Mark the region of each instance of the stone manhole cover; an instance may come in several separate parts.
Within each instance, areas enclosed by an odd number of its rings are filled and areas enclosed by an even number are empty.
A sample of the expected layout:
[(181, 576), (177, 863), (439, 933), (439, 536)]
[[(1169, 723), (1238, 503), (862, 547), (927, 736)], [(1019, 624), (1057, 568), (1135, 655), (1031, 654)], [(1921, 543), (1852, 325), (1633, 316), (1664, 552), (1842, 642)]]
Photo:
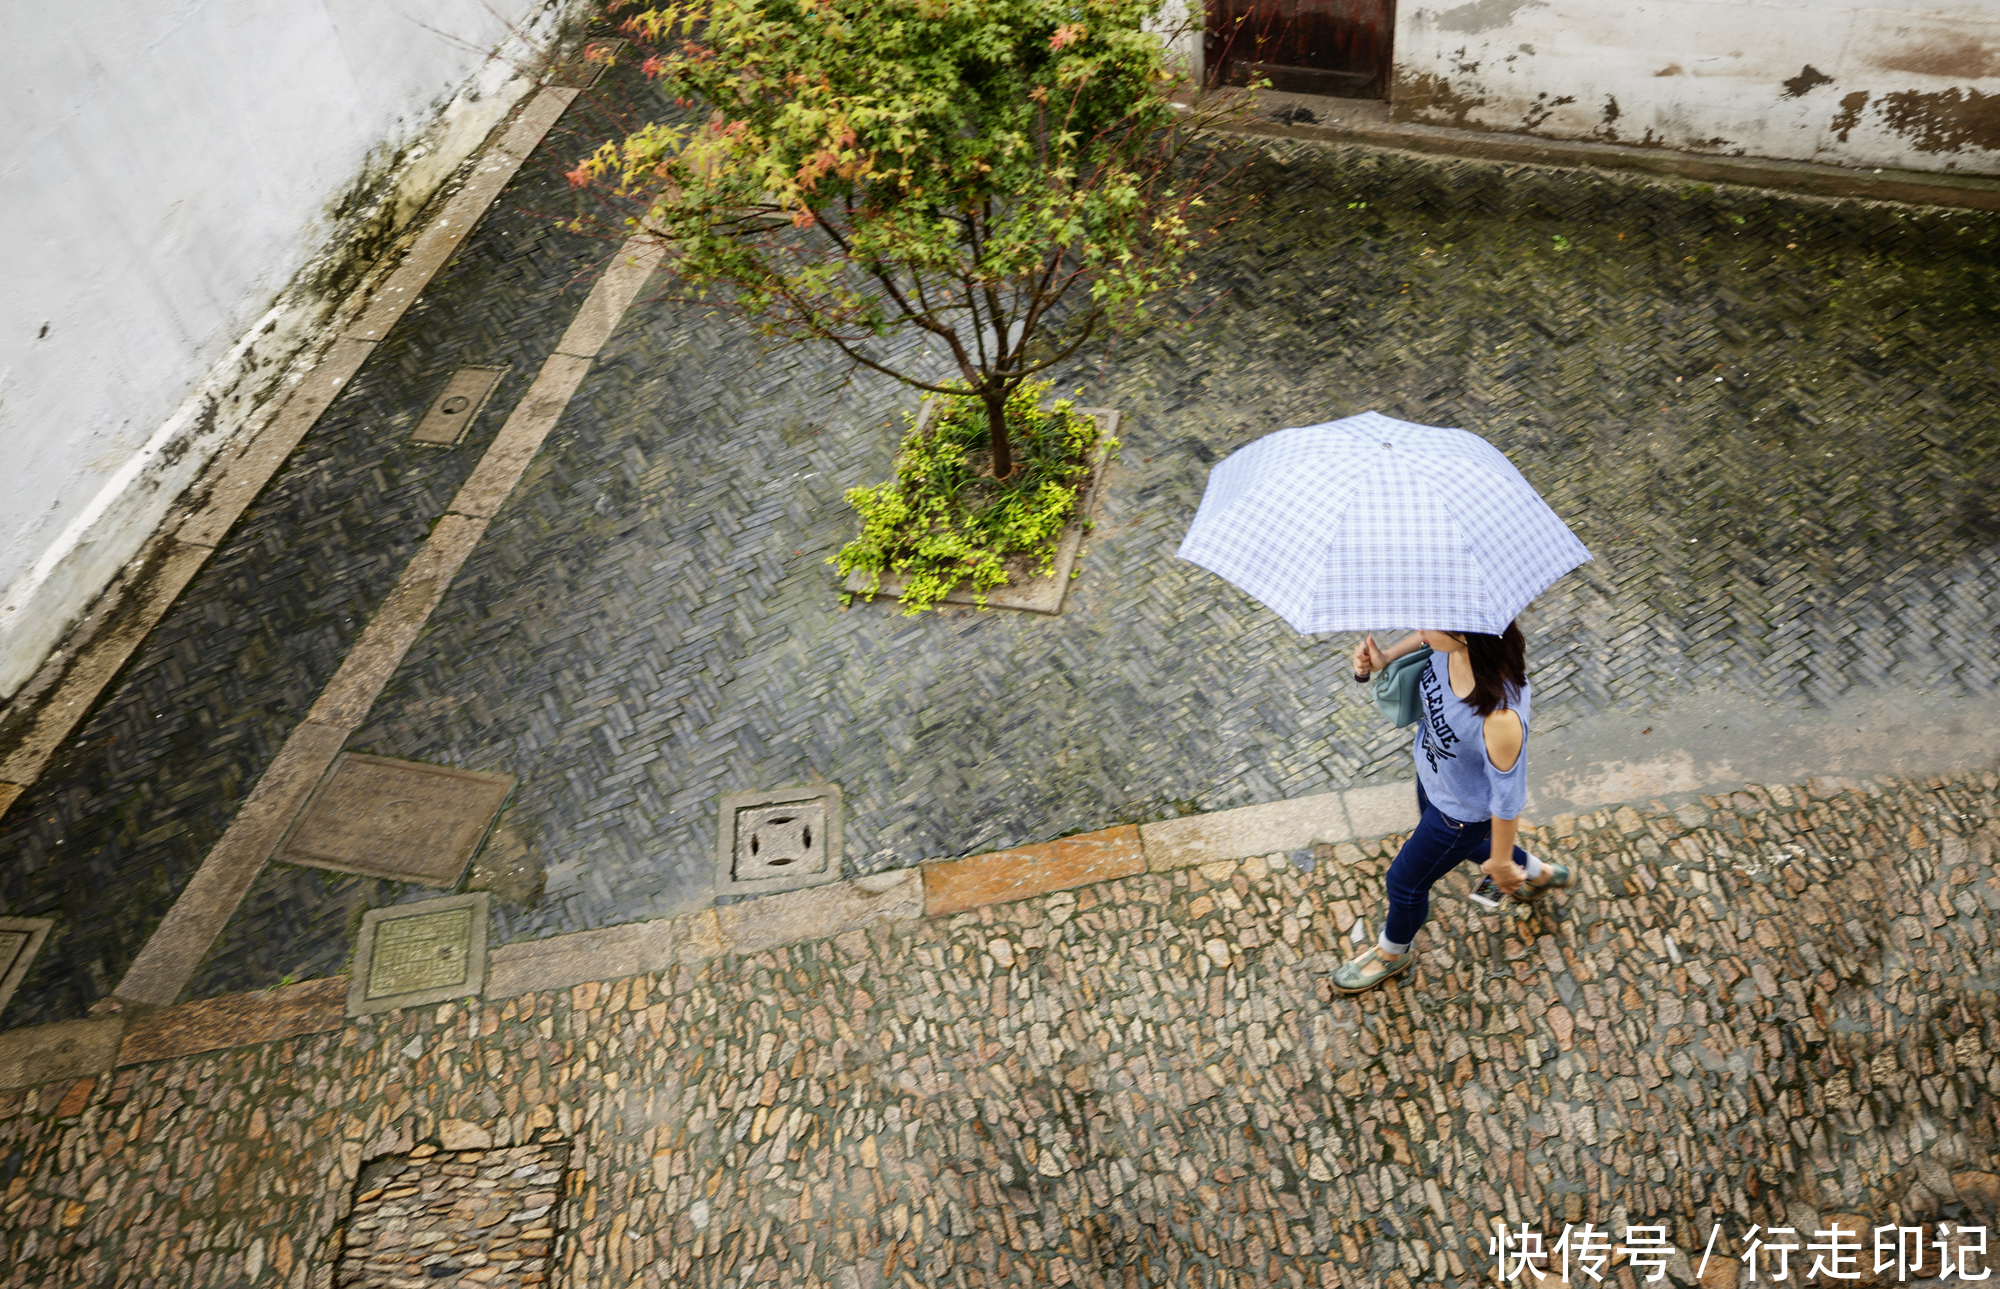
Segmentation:
[(410, 443), (434, 446), (454, 446), (460, 442), (497, 384), (505, 369), (498, 367), (470, 367), (455, 371), (411, 435)]
[(484, 892), (368, 911), (364, 916), (349, 992), (348, 1014), (362, 1014), (433, 1003), (479, 993), (484, 988), (489, 897)]
[(347, 752), (339, 758), (290, 832), (277, 857), (285, 862), (386, 878), (440, 888), (455, 886), (516, 782), (510, 775), (427, 765)]
[(815, 785), (799, 788), (729, 795), (722, 799), (717, 866), (717, 895), (754, 895), (797, 889), (833, 880), (841, 873), (841, 797), (837, 785)]
[(53, 919), (0, 917), (0, 1010), (4, 1008), (28, 970), (53, 924)]

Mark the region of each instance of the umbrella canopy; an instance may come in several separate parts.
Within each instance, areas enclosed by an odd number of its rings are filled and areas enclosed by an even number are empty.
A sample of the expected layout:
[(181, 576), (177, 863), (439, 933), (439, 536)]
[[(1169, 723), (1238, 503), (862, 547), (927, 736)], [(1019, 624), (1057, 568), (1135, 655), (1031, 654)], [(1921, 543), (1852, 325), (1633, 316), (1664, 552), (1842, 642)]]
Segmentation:
[(1468, 431), (1415, 424), (1369, 412), (1333, 422), (1272, 433), (1231, 454), (1212, 470), (1202, 502), (1178, 555), (1221, 576), (1260, 601), (1301, 633), (1422, 628), (1499, 634), (1535, 596), (1592, 555), (1498, 449)]

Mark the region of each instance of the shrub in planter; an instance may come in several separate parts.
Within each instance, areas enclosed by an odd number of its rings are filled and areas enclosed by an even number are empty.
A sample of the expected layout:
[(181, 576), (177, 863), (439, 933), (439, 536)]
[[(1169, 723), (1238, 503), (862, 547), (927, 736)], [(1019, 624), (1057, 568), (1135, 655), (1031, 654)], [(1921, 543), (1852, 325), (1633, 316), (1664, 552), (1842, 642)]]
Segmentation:
[(1098, 422), (1066, 400), (1038, 406), (1053, 382), (1027, 382), (1016, 388), (1005, 409), (1016, 453), (1014, 470), (1006, 480), (994, 478), (987, 425), (980, 406), (961, 399), (945, 403), (921, 422), (913, 416), (896, 461), (894, 479), (877, 487), (851, 489), (846, 497), (862, 518), (861, 533), (833, 559), (842, 575), (858, 570), (869, 576), (866, 593), (873, 594), (885, 572), (902, 576), (905, 615), (920, 614), (963, 583), (985, 607), (985, 592), (1009, 581), (1009, 562), (1044, 575), (1052, 567), (1060, 538), (1075, 517), (1095, 461), (1118, 446), (1103, 440)]
[[(571, 173), (572, 184), (620, 211), (625, 229), (660, 240), (668, 267), (695, 295), (778, 338), (825, 341), (858, 364), (950, 401), (953, 434), (982, 427), (992, 476), (1014, 479), (1017, 439), (1041, 432), (1009, 418), (1026, 382), (1071, 356), (1094, 335), (1143, 322), (1162, 291), (1190, 282), (1187, 254), (1214, 230), (1214, 210), (1204, 204), (1217, 179), (1185, 161), (1189, 139), (1240, 100), (1213, 96), (1175, 104), (1177, 78), (1156, 28), (1163, 0), (701, 0), (669, 5), (612, 4), (648, 75), (690, 108), (686, 121), (649, 124), (606, 142)], [(872, 549), (890, 508), (877, 488), (861, 545)], [(913, 524), (933, 524), (936, 513), (911, 499), (902, 515)]]

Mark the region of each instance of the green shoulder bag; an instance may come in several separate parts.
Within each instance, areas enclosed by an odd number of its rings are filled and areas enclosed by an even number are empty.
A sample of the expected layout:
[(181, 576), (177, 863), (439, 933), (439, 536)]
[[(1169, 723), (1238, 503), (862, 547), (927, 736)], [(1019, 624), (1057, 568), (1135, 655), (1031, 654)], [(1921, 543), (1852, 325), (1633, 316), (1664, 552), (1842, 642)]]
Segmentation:
[(1428, 668), (1432, 651), (1428, 646), (1421, 646), (1417, 651), (1393, 660), (1371, 681), (1371, 695), (1378, 710), (1398, 728), (1414, 723), (1420, 711), (1419, 688), (1423, 672)]

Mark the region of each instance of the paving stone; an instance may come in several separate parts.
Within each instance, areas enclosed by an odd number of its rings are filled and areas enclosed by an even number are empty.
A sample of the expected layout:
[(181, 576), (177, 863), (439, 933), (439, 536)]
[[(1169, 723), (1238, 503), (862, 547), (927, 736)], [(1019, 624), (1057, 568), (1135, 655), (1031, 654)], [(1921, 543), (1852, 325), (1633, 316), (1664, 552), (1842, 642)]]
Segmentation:
[[(1705, 1285), (1758, 1226), (1954, 1222), (1990, 1204), (2000, 1183), (2000, 1010), (1985, 969), (2000, 914), (2000, 774), (1861, 785), (1824, 797), (1753, 788), (1742, 805), (1690, 826), (1663, 808), (1632, 807), (1662, 855), (1646, 861), (1611, 811), (1533, 837), (1580, 874), (1577, 887), (1501, 916), (1441, 898), (1409, 978), (1353, 999), (1329, 990), (1326, 973), (1348, 950), (1342, 917), (1379, 918), (1381, 838), (1351, 844), (1367, 865), (1215, 861), (933, 918), (884, 924), (524, 994), (349, 1019), (337, 1030), (61, 1076), (0, 1095), (0, 1158), (11, 1171), (0, 1205), (0, 1287), (97, 1279), (121, 1267), (135, 1284), (220, 1285), (318, 1273), (323, 1252), (479, 1284), (547, 1255), (549, 1282), (684, 1285), (1406, 1285), (1491, 1283), (1487, 1238), (1497, 1221), (1558, 1237), (1565, 1224), (1663, 1226), (1674, 1249), (1663, 1283), (1690, 1286), (1711, 1224), (1723, 1228)], [(1922, 908), (1915, 939), (1894, 924)]]
[(228, 995), (138, 1014), (125, 1027), (117, 1055), (119, 1065), (137, 1064), (337, 1029), (344, 1023), (348, 981), (342, 975), (275, 987), (255, 994)]
[(1147, 865), (1138, 828), (1128, 825), (1032, 846), (949, 862), (924, 865), (922, 875), (926, 913), (933, 917), (1144, 872)]

